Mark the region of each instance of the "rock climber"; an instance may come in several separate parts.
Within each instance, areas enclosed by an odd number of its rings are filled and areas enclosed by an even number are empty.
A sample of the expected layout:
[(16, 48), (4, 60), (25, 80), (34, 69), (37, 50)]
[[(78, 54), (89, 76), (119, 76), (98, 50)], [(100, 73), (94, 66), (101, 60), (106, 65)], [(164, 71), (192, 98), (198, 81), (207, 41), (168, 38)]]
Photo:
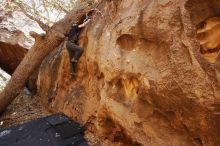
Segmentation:
[(66, 44), (66, 47), (68, 51), (70, 58), (70, 59), (72, 66), (73, 72), (76, 73), (76, 70), (78, 61), (82, 54), (84, 50), (84, 49), (78, 46), (78, 38), (80, 33), (80, 29), (77, 24), (74, 24), (71, 29), (68, 35), (68, 40)]
[(73, 25), (68, 35), (68, 39), (66, 45), (66, 47), (69, 53), (70, 59), (72, 66), (73, 72), (75, 75), (77, 66), (78, 61), (82, 54), (83, 54), (84, 50), (83, 48), (79, 47), (78, 41), (80, 32), (82, 28), (90, 22), (90, 20), (88, 16), (86, 16), (86, 18), (81, 25), (73, 24)]

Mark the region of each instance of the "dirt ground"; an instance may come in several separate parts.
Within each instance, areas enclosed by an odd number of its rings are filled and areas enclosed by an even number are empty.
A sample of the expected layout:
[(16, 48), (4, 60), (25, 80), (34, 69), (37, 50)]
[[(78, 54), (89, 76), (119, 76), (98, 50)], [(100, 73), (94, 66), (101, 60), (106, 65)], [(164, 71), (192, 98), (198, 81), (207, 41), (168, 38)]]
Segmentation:
[(18, 96), (6, 110), (5, 112), (0, 115), (0, 129), (2, 128), (6, 128), (12, 126), (27, 122), (32, 120), (35, 119), (46, 116), (50, 114), (41, 104), (37, 96), (34, 96), (23, 93)]

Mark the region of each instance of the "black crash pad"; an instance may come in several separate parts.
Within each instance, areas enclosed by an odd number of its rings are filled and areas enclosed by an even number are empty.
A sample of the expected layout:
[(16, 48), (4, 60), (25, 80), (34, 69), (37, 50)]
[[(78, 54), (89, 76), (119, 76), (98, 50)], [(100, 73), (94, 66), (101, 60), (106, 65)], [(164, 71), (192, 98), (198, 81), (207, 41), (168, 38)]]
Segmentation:
[(89, 146), (83, 136), (84, 128), (78, 123), (72, 120), (63, 114), (57, 114), (46, 117), (37, 119), (24, 124), (23, 124), (9, 128), (4, 129), (0, 129), (0, 146)]

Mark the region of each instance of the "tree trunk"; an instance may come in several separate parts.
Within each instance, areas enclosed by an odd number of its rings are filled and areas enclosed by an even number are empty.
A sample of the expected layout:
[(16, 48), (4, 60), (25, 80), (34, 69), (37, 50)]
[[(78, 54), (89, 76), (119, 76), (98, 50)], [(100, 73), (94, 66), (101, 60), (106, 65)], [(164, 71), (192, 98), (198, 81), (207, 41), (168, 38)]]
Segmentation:
[(81, 18), (85, 15), (86, 12), (88, 12), (88, 9), (83, 9), (85, 10), (80, 9), (82, 10), (72, 11), (69, 13), (62, 19), (56, 23), (46, 32), (45, 36), (35, 35), (35, 43), (31, 49), (28, 52), (22, 61), (13, 74), (9, 82), (5, 88), (0, 94), (0, 112), (3, 112), (5, 109), (21, 91), (25, 85), (29, 77), (37, 67), (39, 67), (42, 61), (54, 48), (58, 47), (60, 43), (64, 40), (65, 36), (69, 31), (73, 22), (79, 22)]

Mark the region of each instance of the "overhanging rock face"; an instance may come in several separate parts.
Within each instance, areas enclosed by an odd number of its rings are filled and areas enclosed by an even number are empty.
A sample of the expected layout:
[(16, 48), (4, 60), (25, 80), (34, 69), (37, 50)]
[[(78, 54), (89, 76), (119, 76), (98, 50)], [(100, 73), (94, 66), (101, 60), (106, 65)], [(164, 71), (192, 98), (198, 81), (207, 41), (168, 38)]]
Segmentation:
[(28, 50), (25, 48), (24, 48), (17, 44), (11, 44), (3, 42), (0, 42), (0, 67), (7, 72), (7, 73), (12, 74), (16, 68), (20, 63), (27, 52)]
[(141, 145), (148, 146), (157, 145), (170, 146), (183, 145), (192, 146), (196, 145), (213, 146), (219, 145), (220, 141), (220, 128), (219, 124), (220, 120), (219, 111), (219, 73), (218, 60), (214, 65), (205, 60), (199, 51), (199, 44), (196, 38), (196, 25), (207, 18), (218, 15), (220, 7), (220, 1), (214, 0), (207, 1), (197, 0), (170, 0), (162, 1), (144, 0), (140, 1), (132, 0), (120, 0), (118, 1), (103, 1), (99, 7), (101, 13), (96, 12), (91, 22), (86, 28), (81, 36), (80, 42), (85, 51), (79, 62), (77, 76), (73, 77), (70, 74), (70, 66), (67, 52), (62, 46), (54, 51), (46, 58), (41, 66), (38, 81), (38, 90), (44, 104), (52, 110), (57, 111), (62, 111), (85, 124), (89, 130), (95, 133), (102, 138), (106, 138), (110, 141), (124, 145)]

